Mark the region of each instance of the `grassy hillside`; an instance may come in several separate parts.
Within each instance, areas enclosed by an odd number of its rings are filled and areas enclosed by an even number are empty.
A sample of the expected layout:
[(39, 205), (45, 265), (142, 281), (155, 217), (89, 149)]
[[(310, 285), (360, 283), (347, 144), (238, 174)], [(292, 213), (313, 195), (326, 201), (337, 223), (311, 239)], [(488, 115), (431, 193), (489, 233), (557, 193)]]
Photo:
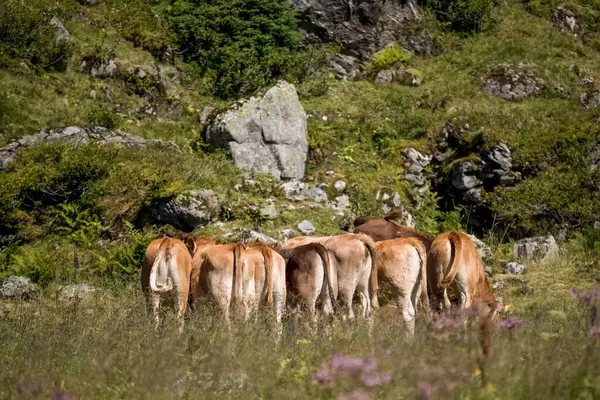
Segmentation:
[[(165, 0), (101, 0), (95, 5), (69, 0), (8, 0), (0, 11), (0, 146), (43, 128), (95, 125), (177, 143), (182, 152), (159, 148), (103, 148), (92, 144), (73, 148), (56, 145), (27, 150), (0, 175), (0, 276), (27, 275), (39, 285), (40, 298), (32, 303), (0, 301), (0, 370), (0, 398), (26, 398), (18, 386), (48, 395), (54, 386), (84, 398), (171, 398), (176, 381), (188, 397), (335, 398), (344, 393), (367, 392), (374, 398), (597, 398), (600, 394), (597, 338), (589, 338), (590, 309), (568, 295), (571, 288), (589, 289), (600, 276), (600, 235), (594, 227), (600, 207), (598, 172), (592, 170), (592, 152), (599, 145), (599, 109), (584, 109), (579, 99), (586, 79), (600, 80), (599, 1), (468, 1), (459, 3), (488, 10), (480, 24), (446, 1), (423, 1), (426, 23), (438, 50), (435, 56), (410, 58), (404, 64), (423, 77), (421, 86), (336, 81), (327, 74), (316, 74), (335, 47), (302, 48), (291, 38), (279, 55), (268, 60), (269, 76), (253, 70), (229, 78), (226, 67), (202, 64), (181, 46), (183, 32), (172, 27), (173, 4)], [(149, 329), (139, 286), (139, 267), (148, 242), (164, 234), (184, 236), (172, 226), (157, 228), (138, 218), (152, 205), (190, 189), (213, 189), (222, 206), (220, 222), (195, 231), (221, 238), (237, 229), (260, 229), (279, 240), (282, 229), (294, 227), (305, 218), (315, 225), (317, 234), (339, 234), (357, 214), (381, 215), (377, 191), (398, 192), (420, 229), (432, 235), (451, 229), (467, 229), (471, 208), (447, 205), (446, 192), (418, 194), (405, 179), (402, 152), (407, 146), (432, 155), (448, 121), (453, 119), (470, 125), (444, 163), (426, 167), (434, 181), (447, 179), (453, 163), (471, 158), (481, 149), (503, 140), (512, 152), (513, 169), (523, 175), (515, 187), (498, 187), (483, 198), (493, 222), (481, 235), (494, 251), (492, 286), (526, 325), (493, 335), (491, 356), (481, 364), (479, 328), (466, 332), (452, 328), (457, 321), (420, 322), (414, 344), (404, 343), (394, 322), (376, 323), (371, 338), (362, 322), (340, 326), (314, 335), (295, 322), (276, 347), (273, 333), (262, 321), (234, 327), (233, 335), (226, 333), (213, 309), (191, 314), (186, 334), (174, 337), (167, 326), (157, 334)], [(205, 150), (199, 116), (207, 105), (221, 111), (238, 99), (225, 90), (253, 93), (255, 87), (282, 76), (295, 83), (308, 116), (309, 158), (304, 180), (312, 186), (328, 182), (328, 197), (334, 198), (333, 182), (344, 179), (352, 207), (343, 215), (332, 209), (286, 200), (274, 179), (257, 173), (250, 184), (225, 153)], [(381, 371), (392, 370), (392, 381), (368, 389), (356, 379), (342, 379), (331, 386), (312, 383), (312, 377), (335, 354), (378, 357)], [(524, 236), (566, 233), (559, 263), (528, 266), (525, 276), (502, 275), (504, 262), (512, 259), (512, 242)], [(522, 64), (545, 83), (540, 94), (514, 102), (490, 96), (483, 91), (485, 79), (505, 64)], [(99, 286), (100, 294), (86, 303), (65, 303), (56, 300), (58, 285), (84, 281)], [(113, 77), (94, 78), (79, 69), (83, 59), (115, 59), (119, 70)], [(577, 17), (576, 34), (561, 31), (551, 21), (560, 5)], [(56, 45), (54, 30), (47, 28), (53, 15), (60, 19), (72, 37), (70, 45)], [(263, 218), (254, 210), (269, 197), (275, 199), (280, 215), (274, 219)], [(250, 83), (229, 87), (222, 82), (246, 77)], [(481, 384), (482, 366), (487, 368), (487, 383)], [(237, 57), (236, 44), (228, 57)], [(148, 76), (139, 78), (140, 67)]]

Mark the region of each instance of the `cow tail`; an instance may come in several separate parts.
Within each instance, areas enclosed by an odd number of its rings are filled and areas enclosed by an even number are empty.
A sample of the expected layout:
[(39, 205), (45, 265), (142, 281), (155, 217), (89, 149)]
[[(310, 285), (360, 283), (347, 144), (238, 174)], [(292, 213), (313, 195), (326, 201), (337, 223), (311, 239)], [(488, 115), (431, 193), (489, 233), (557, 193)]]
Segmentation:
[(378, 299), (377, 295), (378, 287), (378, 280), (376, 264), (376, 253), (372, 244), (368, 241), (363, 241), (363, 242), (367, 249), (370, 255), (371, 259), (371, 275), (370, 279), (371, 287), (371, 304), (374, 309), (378, 309), (379, 307)]
[(233, 296), (235, 304), (239, 307), (242, 307), (243, 303), (243, 289), (242, 285), (243, 279), (243, 263), (244, 261), (242, 256), (244, 247), (239, 243), (234, 246), (233, 250), (234, 262), (234, 279), (235, 279)]
[(166, 278), (166, 283), (161, 284), (157, 282), (157, 276), (159, 268), (165, 268), (169, 264), (171, 256), (169, 246), (169, 240), (166, 238), (161, 241), (161, 242), (150, 271), (149, 282), (150, 287), (153, 292), (161, 293), (170, 291), (173, 287), (173, 283), (171, 278), (169, 277)]
[(334, 287), (331, 275), (333, 271), (330, 270), (330, 259), (328, 250), (321, 244), (315, 243), (315, 249), (317, 253), (320, 257), (323, 263), (325, 276), (329, 290), (330, 299), (332, 303), (334, 310), (338, 309), (338, 305), (335, 296), (334, 291)]
[(262, 244), (261, 248), (261, 252), (263, 256), (264, 260), (264, 264), (266, 271), (267, 295), (267, 300), (268, 304), (273, 305), (273, 275), (272, 250)]
[(451, 266), (450, 270), (447, 275), (443, 278), (439, 284), (441, 288), (445, 289), (449, 287), (452, 283), (458, 271), (460, 264), (460, 259), (462, 251), (462, 243), (461, 238), (457, 232), (450, 232), (448, 239), (453, 250), (453, 257)]
[(415, 246), (420, 262), (421, 280), (420, 284), (421, 294), (421, 301), (424, 308), (428, 311), (430, 308), (428, 291), (427, 290), (427, 265), (426, 250), (422, 243), (418, 242)]

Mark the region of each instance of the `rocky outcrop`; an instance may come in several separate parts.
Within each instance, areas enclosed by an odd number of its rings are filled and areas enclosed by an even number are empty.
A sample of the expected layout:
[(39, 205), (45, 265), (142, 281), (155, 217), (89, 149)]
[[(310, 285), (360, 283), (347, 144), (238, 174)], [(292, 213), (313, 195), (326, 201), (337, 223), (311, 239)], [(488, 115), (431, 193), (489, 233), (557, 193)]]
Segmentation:
[(416, 224), (412, 215), (406, 208), (402, 202), (400, 195), (396, 192), (385, 190), (378, 190), (375, 200), (379, 205), (382, 212), (386, 214), (390, 211), (394, 210), (398, 210), (402, 211), (402, 216), (399, 222), (404, 225), (411, 227), (415, 227)]
[(374, 53), (382, 49), (392, 42), (396, 42), (418, 55), (429, 55), (435, 52), (432, 39), (425, 29), (424, 16), (413, 0), (394, 1), (376, 0), (361, 0), (348, 2), (344, 0), (292, 0), (293, 7), (300, 13), (300, 28), (304, 35), (305, 42), (313, 44), (322, 43), (335, 43), (341, 46), (341, 53), (331, 63), (332, 69), (339, 79), (353, 80), (358, 74), (361, 62), (365, 61)]
[(115, 145), (130, 147), (140, 147), (158, 144), (179, 151), (179, 147), (174, 143), (162, 140), (148, 139), (120, 131), (112, 131), (102, 127), (62, 127), (64, 128), (42, 129), (39, 133), (23, 136), (0, 149), (0, 170), (5, 168), (9, 164), (15, 161), (20, 151), (32, 148), (42, 144), (53, 144), (62, 143), (72, 146), (94, 142), (104, 146)]
[(578, 23), (576, 16), (574, 12), (563, 7), (558, 7), (553, 14), (551, 19), (552, 23), (555, 27), (561, 31), (566, 33), (570, 33), (576, 36), (580, 33), (583, 27)]
[(29, 278), (21, 276), (11, 276), (4, 279), (0, 287), (0, 299), (9, 299), (13, 300), (18, 299), (26, 300), (35, 298), (37, 294), (35, 286)]
[(484, 90), (488, 95), (502, 98), (508, 100), (517, 100), (538, 94), (544, 89), (544, 82), (534, 74), (529, 66), (522, 64), (511, 65), (509, 64), (504, 64), (496, 67), (484, 78)]
[(80, 66), (80, 72), (88, 74), (95, 78), (114, 78), (117, 74), (118, 69), (115, 60), (111, 59), (107, 59), (101, 58), (94, 56), (89, 57), (84, 57)]
[(492, 191), (497, 185), (508, 186), (516, 184), (521, 178), (520, 173), (511, 171), (512, 165), (512, 161), (510, 149), (505, 143), (499, 143), (487, 149), (482, 150), (478, 156), (471, 156), (468, 160), (455, 162), (451, 170), (451, 184), (454, 197), (469, 204), (475, 204), (482, 200), (483, 190)]
[(269, 89), (261, 99), (253, 97), (227, 112), (216, 117), (205, 131), (205, 141), (213, 148), (221, 148), (230, 149), (235, 163), (237, 167), (253, 171), (271, 173), (276, 179), (298, 179), (303, 177), (308, 148), (307, 135), (307, 117), (300, 103), (294, 86), (284, 81), (280, 81), (277, 85)]
[(520, 260), (534, 261), (542, 263), (550, 263), (556, 261), (559, 256), (559, 249), (553, 236), (548, 236), (544, 237), (539, 237), (523, 239), (516, 243), (513, 249), (514, 257)]
[(206, 225), (218, 219), (220, 211), (219, 201), (212, 190), (190, 190), (184, 192), (172, 199), (165, 202), (161, 202), (152, 206), (150, 212), (153, 220), (163, 224), (168, 224), (184, 232), (191, 232), (195, 229)]

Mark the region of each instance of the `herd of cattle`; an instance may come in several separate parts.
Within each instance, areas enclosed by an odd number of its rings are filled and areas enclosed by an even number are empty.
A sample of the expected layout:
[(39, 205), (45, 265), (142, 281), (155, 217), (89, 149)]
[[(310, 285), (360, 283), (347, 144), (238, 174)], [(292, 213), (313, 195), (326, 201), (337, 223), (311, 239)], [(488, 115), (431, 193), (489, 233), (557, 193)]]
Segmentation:
[(484, 273), (484, 265), (472, 241), (464, 233), (451, 231), (434, 238), (399, 223), (401, 211), (392, 211), (383, 218), (359, 217), (354, 221), (354, 233), (321, 237), (306, 236), (293, 238), (281, 245), (271, 246), (256, 240), (245, 244), (220, 244), (208, 237), (188, 238), (186, 243), (174, 238), (164, 238), (153, 241), (147, 248), (142, 273), (142, 286), (150, 313), (157, 327), (160, 322), (160, 307), (163, 300), (173, 301), (181, 331), (184, 325), (184, 316), (187, 306), (203, 298), (211, 298), (216, 303), (229, 323), (232, 311), (246, 318), (266, 301), (273, 310), (276, 322), (281, 322), (288, 292), (298, 298), (313, 322), (318, 304), (325, 315), (340, 314), (343, 319), (354, 318), (352, 302), (356, 296), (360, 301), (360, 315), (369, 317), (372, 309), (378, 307), (378, 284), (386, 282), (409, 335), (413, 333), (418, 298), (426, 311), (440, 311), (451, 307), (447, 291), (452, 286), (459, 295), (459, 307), (465, 308), (477, 303), (489, 317), (494, 317), (496, 301)]

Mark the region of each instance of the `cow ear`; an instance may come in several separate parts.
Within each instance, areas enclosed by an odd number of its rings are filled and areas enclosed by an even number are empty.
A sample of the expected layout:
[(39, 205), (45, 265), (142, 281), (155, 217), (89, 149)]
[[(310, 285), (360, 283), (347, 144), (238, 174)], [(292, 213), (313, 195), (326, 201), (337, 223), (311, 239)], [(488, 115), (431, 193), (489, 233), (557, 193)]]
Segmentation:
[(191, 236), (189, 236), (186, 241), (186, 245), (191, 255), (193, 256), (196, 250), (196, 244), (193, 237)]

